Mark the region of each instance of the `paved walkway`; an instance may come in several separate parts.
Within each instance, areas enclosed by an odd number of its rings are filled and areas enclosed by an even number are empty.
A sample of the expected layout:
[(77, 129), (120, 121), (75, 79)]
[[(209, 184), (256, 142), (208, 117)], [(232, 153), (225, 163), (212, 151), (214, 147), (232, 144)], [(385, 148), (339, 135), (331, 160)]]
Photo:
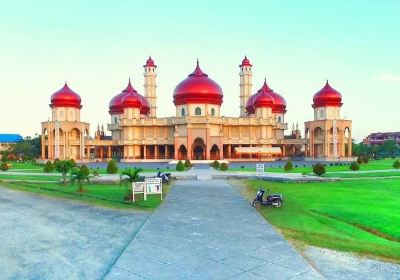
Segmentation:
[(101, 279), (130, 242), (137, 231), (149, 216), (149, 212), (139, 212), (110, 210), (61, 199), (54, 199), (29, 193), (20, 192), (0, 187), (0, 279)]
[(106, 279), (188, 279), (192, 280), (203, 279), (321, 279), (319, 274), (260, 216), (226, 181), (177, 181), (163, 205), (152, 214), (106, 276)]

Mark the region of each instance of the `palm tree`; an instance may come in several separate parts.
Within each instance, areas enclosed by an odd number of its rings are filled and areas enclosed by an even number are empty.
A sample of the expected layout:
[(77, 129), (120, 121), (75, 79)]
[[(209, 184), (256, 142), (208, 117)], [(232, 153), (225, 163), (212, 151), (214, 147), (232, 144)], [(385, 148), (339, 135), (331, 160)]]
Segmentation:
[[(126, 192), (125, 199), (129, 200), (132, 198), (132, 194), (133, 195), (131, 186), (130, 186), (133, 182), (144, 181), (143, 177), (139, 176), (139, 172), (143, 171), (142, 170), (142, 168), (138, 168), (134, 167), (136, 168), (126, 168), (121, 172), (120, 177), (120, 183), (121, 183), (125, 182)], [(131, 184), (128, 186), (127, 182)]]
[(86, 169), (85, 171), (82, 167), (80, 168), (73, 168), (71, 171), (71, 183), (73, 184), (77, 181), (79, 185), (79, 189), (78, 190), (79, 192), (83, 192), (83, 182), (85, 181), (89, 182), (89, 174), (88, 176)]
[(142, 179), (139, 175), (139, 171), (140, 173), (142, 170), (142, 168), (138, 168), (134, 167), (136, 168), (126, 168), (121, 172), (120, 179), (121, 182), (125, 181), (130, 183), (139, 181)]

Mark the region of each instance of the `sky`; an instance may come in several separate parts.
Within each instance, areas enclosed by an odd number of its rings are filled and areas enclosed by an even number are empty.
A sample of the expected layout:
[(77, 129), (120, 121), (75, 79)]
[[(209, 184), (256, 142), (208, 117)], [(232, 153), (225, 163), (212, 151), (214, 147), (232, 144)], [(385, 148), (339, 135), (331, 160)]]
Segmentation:
[(253, 65), (253, 93), (260, 89), (265, 76), (270, 87), (286, 98), (287, 108), (286, 120), (290, 129), (297, 122), (303, 132), (305, 121), (313, 120), (312, 97), (329, 79), (330, 85), (343, 94), (342, 117), (353, 121), (353, 137), (359, 142), (371, 132), (400, 131), (399, 113), (400, 105), (400, 0), (367, 1), (350, 0), (322, 1), (318, 0), (258, 1), (155, 1), (75, 1), (12, 1), (0, 0), (0, 133), (19, 133), (25, 136), (40, 133), (40, 123), (50, 118), (50, 96), (68, 81), (69, 86), (81, 96), (83, 105), (81, 119), (90, 123), (92, 136), (98, 124), (109, 124), (108, 104), (111, 98), (125, 88), (130, 76), (137, 91), (143, 94), (143, 65), (150, 54), (157, 65), (158, 117), (174, 116), (175, 110), (172, 99), (174, 87), (194, 70), (197, 57), (202, 69), (223, 88), (222, 116), (239, 116), (239, 65), (245, 54)]

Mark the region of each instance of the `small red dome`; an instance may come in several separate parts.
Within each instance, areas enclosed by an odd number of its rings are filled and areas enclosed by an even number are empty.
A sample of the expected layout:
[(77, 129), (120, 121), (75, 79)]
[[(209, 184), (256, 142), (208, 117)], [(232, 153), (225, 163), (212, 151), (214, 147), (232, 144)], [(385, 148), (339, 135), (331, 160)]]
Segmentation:
[(142, 106), (140, 112), (140, 114), (144, 115), (148, 115), (150, 111), (150, 105), (146, 97), (143, 96), (139, 94), (139, 95), (141, 99)]
[(142, 107), (143, 97), (134, 89), (129, 78), (129, 81), (127, 87), (123, 90), (124, 96), (122, 99), (122, 108), (137, 108), (141, 109)]
[(51, 102), (50, 106), (51, 108), (58, 107), (69, 107), (78, 108), (78, 109), (82, 108), (81, 101), (81, 99), (79, 95), (68, 87), (67, 82), (65, 82), (65, 85), (60, 90), (56, 92), (51, 95)]
[(146, 61), (146, 65), (145, 63), (144, 67), (157, 67), (154, 63), (154, 61), (151, 57), (150, 55), (149, 57)]
[(251, 68), (252, 65), (246, 55), (245, 57), (242, 61), (241, 65), (239, 65), (239, 67), (246, 66), (250, 66)]
[(269, 88), (265, 80), (264, 83), (262, 87), (258, 92), (254, 98), (253, 100), (253, 104), (254, 108), (267, 107), (273, 108), (274, 104), (274, 99), (271, 95), (272, 89)]
[(173, 97), (175, 105), (179, 105), (191, 103), (199, 103), (214, 104), (221, 105), (223, 100), (223, 93), (221, 88), (216, 82), (211, 79), (200, 69), (198, 61), (197, 60), (197, 65), (193, 73), (192, 73), (184, 80), (177, 85), (174, 91)]
[(337, 91), (330, 86), (328, 81), (327, 81), (324, 87), (313, 96), (313, 103), (312, 108), (329, 106), (336, 107), (341, 107), (342, 105), (342, 95)]

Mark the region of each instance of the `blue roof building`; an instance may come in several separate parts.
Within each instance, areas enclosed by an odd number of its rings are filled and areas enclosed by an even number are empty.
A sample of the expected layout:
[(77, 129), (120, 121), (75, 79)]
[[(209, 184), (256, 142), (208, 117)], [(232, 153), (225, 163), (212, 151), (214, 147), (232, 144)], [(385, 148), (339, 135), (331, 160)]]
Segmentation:
[(15, 143), (19, 142), (23, 140), (23, 137), (19, 134), (0, 134), (0, 143), (9, 143), (7, 144)]

